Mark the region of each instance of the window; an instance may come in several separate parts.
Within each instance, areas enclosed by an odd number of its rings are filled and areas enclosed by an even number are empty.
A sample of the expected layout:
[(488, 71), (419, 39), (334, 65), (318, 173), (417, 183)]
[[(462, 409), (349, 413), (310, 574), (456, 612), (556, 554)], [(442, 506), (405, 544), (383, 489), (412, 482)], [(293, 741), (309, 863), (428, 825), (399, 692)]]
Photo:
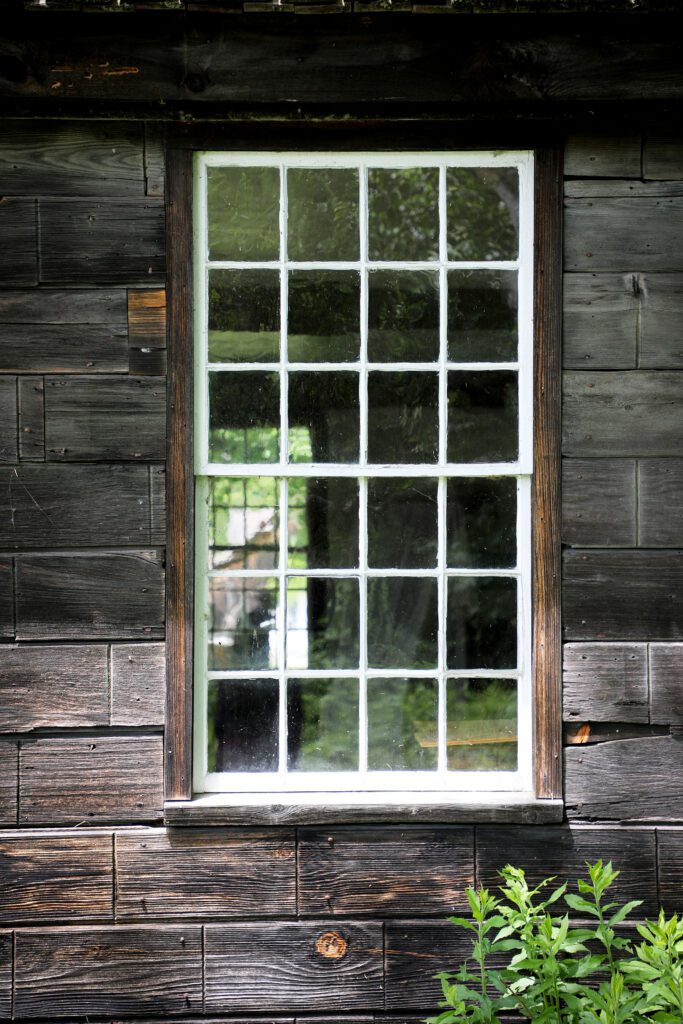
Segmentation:
[[(534, 633), (540, 620), (531, 605), (537, 539), (532, 542), (532, 505), (538, 490), (534, 475), (534, 154), (526, 152), (397, 154), (205, 153), (194, 157), (194, 552), (194, 790), (252, 803), (281, 800), (416, 802), (558, 795), (539, 787), (539, 747), (550, 747), (538, 725), (539, 685)], [(182, 673), (170, 662), (171, 682), (179, 678), (187, 743), (189, 657), (185, 641)], [(169, 621), (170, 638), (189, 636), (187, 597), (171, 587), (171, 606), (182, 609), (182, 631)], [(178, 748), (168, 748), (176, 796), (189, 795), (186, 775), (178, 787)], [(170, 381), (172, 393), (188, 389), (180, 374)], [(185, 212), (190, 161), (183, 153)], [(182, 498), (189, 508), (187, 467)]]

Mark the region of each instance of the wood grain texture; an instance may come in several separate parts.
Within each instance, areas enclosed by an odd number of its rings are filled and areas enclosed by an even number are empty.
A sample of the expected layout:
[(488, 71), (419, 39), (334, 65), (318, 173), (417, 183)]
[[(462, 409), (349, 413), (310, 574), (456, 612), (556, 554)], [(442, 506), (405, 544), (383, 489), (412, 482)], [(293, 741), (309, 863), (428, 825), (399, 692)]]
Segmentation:
[(12, 933), (8, 931), (0, 931), (0, 1018), (10, 1019), (12, 1006), (13, 946)]
[(0, 731), (18, 733), (38, 728), (92, 726), (105, 725), (109, 719), (109, 698), (108, 653), (105, 645), (27, 645), (0, 645)]
[(565, 234), (564, 255), (565, 269), (569, 271), (646, 272), (670, 272), (683, 270), (683, 253), (679, 244), (683, 223), (683, 195), (642, 195), (626, 197), (570, 198), (565, 200)]
[(165, 177), (165, 148), (166, 142), (164, 125), (151, 121), (147, 121), (144, 126), (144, 162), (145, 166), (146, 194), (150, 196), (164, 197)]
[(683, 582), (683, 552), (653, 551), (595, 551), (569, 550), (564, 554), (563, 585), (563, 612), (566, 640), (667, 640), (683, 638), (683, 624), (679, 615), (678, 600)]
[[(303, 1013), (314, 1011), (330, 1012), (335, 1006), (344, 1011), (381, 1009), (383, 1005), (383, 952), (382, 929), (380, 924), (326, 920), (321, 922), (207, 925), (205, 929), (205, 1009), (207, 1013), (261, 1010), (264, 1004), (263, 979), (268, 978), (268, 1009), (274, 1013), (292, 1010)], [(335, 940), (340, 956), (325, 956), (317, 947), (330, 933), (339, 938)]]
[(641, 299), (641, 315), (639, 345), (639, 365), (644, 368), (679, 369), (683, 368), (683, 341), (680, 328), (683, 316), (683, 274), (657, 274), (639, 275)]
[(635, 368), (637, 364), (639, 330), (642, 330), (641, 274), (565, 273), (563, 279), (563, 366), (569, 369), (616, 369)]
[(163, 602), (164, 598), (164, 574), (161, 555), (156, 551), (127, 551), (90, 554), (58, 555), (20, 555), (16, 560), (17, 621), (16, 636), (21, 640), (68, 639), (154, 639), (164, 636)]
[(683, 179), (683, 136), (672, 127), (665, 129), (659, 126), (654, 125), (646, 129), (643, 150), (643, 174), (646, 179), (657, 179), (666, 180)]
[(423, 1014), (436, 1009), (442, 997), (440, 982), (433, 977), (438, 971), (458, 969), (463, 962), (471, 957), (471, 941), (464, 929), (459, 929), (446, 922), (431, 923), (421, 922), (388, 922), (386, 926), (386, 1010), (413, 1009)]
[(474, 837), (472, 828), (423, 829), (386, 827), (380, 829), (356, 828), (324, 830), (302, 829), (299, 834), (298, 850), (299, 876), (299, 913), (310, 915), (346, 915), (406, 916), (453, 913), (466, 907), (465, 887), (474, 883)]
[(113, 915), (113, 871), (112, 838), (110, 834), (71, 835), (29, 835), (25, 833), (1, 833), (0, 838), (0, 922), (18, 924), (87, 919), (111, 920)]
[(163, 726), (165, 717), (165, 645), (161, 643), (113, 644), (111, 648), (111, 721), (113, 725), (154, 725)]
[(47, 461), (162, 461), (165, 456), (165, 384), (162, 377), (77, 377), (58, 376), (47, 378), (45, 397)]
[(662, 199), (675, 199), (683, 196), (683, 182), (676, 181), (656, 182), (646, 182), (638, 180), (596, 180), (586, 180), (568, 181), (565, 185), (565, 198), (570, 199), (644, 199), (649, 200)]
[(627, 547), (636, 545), (636, 460), (622, 459), (564, 459), (562, 465), (562, 540), (564, 544), (588, 547)]
[(128, 290), (128, 315), (130, 372), (136, 374), (163, 375), (166, 371), (166, 292), (162, 289), (155, 290)]
[(0, 371), (63, 373), (67, 372), (98, 373), (128, 372), (129, 360), (127, 334), (125, 328), (117, 326), (87, 325), (0, 324)]
[(0, 194), (0, 235), (3, 243), (0, 249), (0, 287), (32, 286), (38, 283), (38, 252), (36, 206), (34, 199), (5, 197)]
[(139, 927), (100, 927), (23, 930), (17, 933), (15, 960), (15, 1015), (26, 1018), (62, 1018), (72, 1016), (157, 1013), (180, 1014), (200, 1011), (202, 994), (201, 971), (201, 936), (199, 927), (169, 926), (163, 928)]
[(150, 478), (150, 543), (162, 546), (166, 544), (166, 471), (164, 466), (149, 466)]
[(651, 722), (659, 724), (669, 724), (679, 727), (683, 721), (683, 706), (681, 699), (683, 692), (683, 644), (664, 644), (652, 643), (650, 650)]
[(18, 455), (17, 430), (17, 388), (16, 377), (0, 377), (0, 463), (16, 463)]
[(656, 736), (639, 739), (619, 740), (587, 746), (568, 747), (565, 751), (566, 777), (566, 812), (569, 819), (617, 821), (638, 823), (683, 821), (683, 737)]
[(161, 736), (127, 736), (67, 737), (44, 738), (23, 742), (21, 752), (19, 799), (20, 805), (19, 824), (44, 824), (54, 826), (84, 822), (152, 822), (160, 817), (163, 795), (163, 744)]
[(576, 132), (569, 135), (565, 146), (564, 165), (564, 176), (612, 178), (639, 178), (641, 170), (641, 151), (642, 141), (640, 132), (616, 129), (611, 131), (587, 132)]
[(564, 373), (563, 394), (563, 455), (579, 457), (648, 457), (678, 456), (683, 448), (683, 418), (679, 413), (683, 399), (683, 373), (659, 371), (633, 371), (627, 374), (616, 372), (580, 372), (568, 371)]
[(44, 401), (44, 381), (42, 377), (19, 377), (17, 382), (18, 443), (20, 461), (45, 461), (45, 424)]
[(60, 289), (40, 288), (33, 290), (0, 290), (0, 323), (4, 327), (10, 325), (69, 325), (73, 328), (86, 325), (97, 326), (110, 325), (127, 326), (126, 306), (127, 294), (125, 289)]
[(16, 825), (17, 819), (18, 761), (18, 753), (17, 744), (5, 739), (0, 739), (0, 825), (7, 826)]
[(639, 544), (643, 547), (683, 547), (683, 459), (644, 460), (639, 462)]
[(15, 607), (14, 562), (12, 558), (0, 556), (0, 639), (13, 639), (15, 635)]
[(209, 829), (161, 829), (129, 834), (121, 833), (116, 838), (117, 888), (117, 918), (142, 920), (167, 917), (182, 918), (236, 918), (260, 916), (279, 917), (296, 914), (296, 869), (294, 835), (292, 831), (251, 832), (244, 830)]
[(571, 643), (564, 645), (563, 702), (565, 721), (600, 722), (649, 722), (648, 654), (646, 645), (630, 643)]
[(662, 828), (657, 830), (657, 860), (659, 877), (660, 899), (665, 910), (669, 913), (680, 913), (680, 907), (683, 901), (683, 830), (671, 828)]

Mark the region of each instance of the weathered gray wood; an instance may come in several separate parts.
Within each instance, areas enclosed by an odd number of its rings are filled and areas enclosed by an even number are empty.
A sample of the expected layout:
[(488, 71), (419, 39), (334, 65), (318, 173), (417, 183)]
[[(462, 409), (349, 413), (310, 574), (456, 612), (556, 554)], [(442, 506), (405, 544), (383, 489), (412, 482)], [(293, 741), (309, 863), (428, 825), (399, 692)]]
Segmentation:
[(38, 258), (36, 204), (33, 199), (3, 197), (0, 192), (0, 235), (2, 242), (0, 249), (0, 287), (28, 286), (38, 284)]
[(628, 547), (636, 544), (636, 465), (633, 459), (564, 459), (562, 467), (562, 542), (574, 546), (607, 547)]
[(17, 461), (18, 450), (17, 445), (17, 388), (16, 377), (0, 377), (0, 463), (13, 463)]
[(657, 860), (659, 876), (660, 898), (662, 905), (668, 913), (680, 913), (680, 908), (683, 901), (683, 830), (671, 828), (659, 828), (657, 832)]
[(661, 644), (655, 643), (650, 646), (651, 721), (655, 723), (668, 724), (679, 726), (683, 723), (683, 703), (680, 699), (683, 695), (683, 644)]
[(9, 1019), (11, 1015), (12, 998), (13, 950), (12, 932), (7, 931), (0, 931), (0, 1017)]
[(640, 460), (638, 489), (639, 499), (639, 544), (643, 547), (672, 547), (683, 546), (683, 459)]
[(643, 174), (646, 179), (670, 180), (683, 178), (683, 136), (673, 128), (667, 130), (654, 126), (648, 128), (645, 134), (643, 150)]
[(610, 892), (610, 898), (625, 901), (637, 899), (644, 901), (638, 915), (656, 914), (658, 909), (655, 830), (617, 829), (598, 829), (564, 825), (523, 830), (515, 828), (494, 828), (482, 827), (477, 830), (477, 877), (479, 882), (494, 891), (500, 883), (499, 871), (508, 863), (525, 869), (529, 883), (534, 885), (551, 876), (563, 879), (588, 878), (586, 864), (600, 859), (611, 862), (620, 873)]
[(584, 722), (579, 724), (565, 723), (563, 730), (563, 741), (565, 747), (592, 744), (602, 744), (618, 740), (628, 740), (632, 739), (641, 740), (645, 738), (667, 736), (670, 732), (668, 726), (655, 725), (638, 723), (590, 722)]
[(563, 280), (563, 364), (569, 369), (632, 368), (637, 365), (637, 354), (640, 301), (640, 274), (572, 274), (566, 273)]
[(563, 701), (565, 721), (600, 722), (648, 722), (648, 657), (646, 644), (584, 643), (564, 644)]
[(0, 920), (4, 923), (33, 923), (87, 919), (111, 920), (113, 915), (113, 871), (112, 838), (111, 834), (36, 834), (3, 832), (0, 836)]
[(681, 197), (683, 193), (683, 182), (676, 181), (656, 182), (646, 182), (634, 180), (609, 180), (601, 181), (567, 181), (565, 188), (565, 198), (570, 199), (669, 199)]
[(44, 382), (42, 377), (19, 377), (17, 393), (18, 419), (18, 434), (19, 456), (20, 461), (44, 461), (45, 454)]
[(640, 177), (641, 165), (641, 132), (624, 130), (608, 131), (602, 130), (598, 132), (574, 132), (567, 138), (564, 160), (564, 171), (566, 176), (615, 178), (624, 177)]
[(145, 544), (149, 542), (149, 503), (147, 467), (134, 465), (79, 465), (57, 464), (24, 465), (0, 468), (0, 547), (14, 549), (83, 547), (89, 545)]
[(14, 586), (14, 568), (13, 559), (0, 555), (0, 639), (14, 639), (15, 631)]
[(117, 918), (142, 920), (169, 917), (241, 918), (266, 915), (270, 917), (293, 916), (296, 912), (296, 869), (294, 835), (292, 831), (263, 833), (234, 830), (162, 829), (116, 835), (117, 892)]
[(446, 922), (432, 923), (414, 922), (386, 923), (386, 1010), (413, 1009), (423, 1014), (436, 1009), (442, 997), (440, 982), (433, 977), (438, 971), (457, 970), (465, 960), (471, 958), (471, 940), (467, 932)]
[(165, 709), (165, 645), (161, 643), (141, 644), (114, 644), (111, 648), (111, 721), (113, 725), (163, 725)]
[(621, 640), (626, 641), (683, 639), (683, 632), (679, 604), (683, 575), (683, 552), (653, 551), (620, 551), (608, 552), (565, 551), (563, 571), (563, 622), (567, 640)]
[(563, 453), (570, 456), (597, 457), (678, 456), (683, 448), (683, 417), (679, 414), (683, 397), (683, 373), (646, 371), (634, 371), (627, 374), (615, 372), (579, 372), (567, 371), (564, 375), (563, 404)]
[(1, 738), (0, 743), (0, 825), (15, 825), (17, 821), (17, 803), (18, 753), (17, 744)]
[(683, 197), (647, 197), (625, 198), (566, 199), (564, 243), (565, 269), (572, 271), (607, 271), (614, 272), (655, 271), (670, 272), (683, 270), (683, 251), (679, 245), (683, 224)]
[(592, 745), (570, 747), (565, 749), (566, 795), (566, 812), (569, 819), (639, 822), (683, 822), (683, 737), (657, 736), (640, 739), (620, 740)]
[(0, 325), (69, 325), (73, 327), (85, 325), (106, 325), (127, 326), (127, 293), (125, 289), (59, 289), (42, 288), (34, 290), (0, 290)]
[(0, 367), (1, 371), (62, 373), (67, 372), (99, 373), (128, 372), (129, 364), (127, 331), (124, 326), (88, 325), (54, 325), (0, 324)]
[(41, 199), (39, 203), (40, 231), (40, 281), (46, 284), (139, 284), (148, 286), (163, 283), (165, 266), (164, 211), (163, 203), (154, 197), (140, 200), (77, 200)]
[(270, 1012), (296, 1011), (369, 1010), (383, 1008), (382, 925), (371, 923), (324, 921), (323, 922), (208, 925), (205, 929), (205, 1008), (206, 1012), (260, 1011), (264, 1005), (263, 979), (268, 978), (267, 1006)]
[(163, 198), (165, 181), (165, 135), (164, 126), (148, 120), (144, 127), (144, 157), (146, 188), (146, 194)]
[(152, 639), (164, 637), (163, 601), (164, 573), (160, 554), (155, 551), (126, 551), (128, 552), (69, 555), (20, 555), (16, 560), (17, 621), (16, 634), (19, 640), (68, 639)]
[(108, 651), (105, 645), (2, 645), (0, 649), (0, 730), (6, 732), (22, 732), (41, 727), (67, 727), (104, 725), (108, 723), (109, 711)]
[(165, 456), (165, 393), (163, 379), (150, 377), (132, 378), (109, 377), (85, 378), (54, 377), (46, 379), (46, 440), (48, 461), (122, 461), (163, 460)]
[(162, 928), (101, 926), (88, 928), (28, 929), (17, 932), (15, 956), (15, 1013), (17, 1017), (38, 1018), (122, 1014), (172, 1014), (200, 1012), (202, 996), (201, 967), (201, 928), (169, 925)]
[(683, 274), (656, 274), (640, 275), (642, 308), (639, 343), (639, 365), (644, 368), (678, 369), (683, 368), (683, 339), (681, 329), (683, 318)]
[(381, 829), (366, 829), (302, 830), (299, 835), (299, 913), (314, 915), (353, 915), (410, 916), (426, 914), (447, 914), (466, 908), (465, 886), (474, 884), (473, 832), (471, 828), (424, 829), (385, 827)]
[(162, 375), (166, 372), (166, 298), (165, 290), (129, 290), (128, 297), (129, 352), (131, 374)]
[(166, 541), (166, 474), (164, 466), (150, 466), (149, 470), (150, 474), (150, 499), (151, 503), (150, 516), (150, 544), (164, 545)]
[(152, 822), (160, 817), (163, 798), (163, 744), (161, 736), (136, 735), (122, 736), (62, 737), (23, 741), (21, 751), (19, 797), (19, 824), (58, 825), (97, 822)]

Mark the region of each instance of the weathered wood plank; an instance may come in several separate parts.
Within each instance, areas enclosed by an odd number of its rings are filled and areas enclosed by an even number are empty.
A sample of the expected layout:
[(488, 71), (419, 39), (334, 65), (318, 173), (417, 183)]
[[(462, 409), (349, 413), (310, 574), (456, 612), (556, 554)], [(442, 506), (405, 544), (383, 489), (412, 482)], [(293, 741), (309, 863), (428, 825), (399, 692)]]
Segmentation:
[(639, 739), (626, 739), (586, 746), (568, 747), (565, 751), (566, 781), (566, 812), (569, 819), (597, 820), (631, 822), (683, 822), (683, 737), (656, 736)]
[(166, 371), (166, 294), (164, 289), (151, 291), (145, 290), (129, 290), (128, 295), (129, 354), (131, 373), (145, 375), (163, 375)]
[(18, 430), (19, 457), (20, 461), (44, 461), (45, 454), (44, 382), (42, 377), (19, 377), (17, 384)]
[(74, 555), (20, 555), (16, 560), (17, 621), (16, 635), (19, 640), (58, 639), (156, 639), (164, 636), (163, 598), (164, 594), (164, 574), (161, 555), (155, 551), (129, 551)]
[(683, 706), (681, 699), (683, 692), (683, 644), (661, 644), (655, 643), (650, 646), (651, 721), (655, 723), (668, 724), (679, 726), (683, 723)]
[(565, 721), (600, 722), (648, 722), (648, 657), (646, 644), (588, 643), (572, 643), (564, 645), (563, 701)]
[(150, 543), (161, 545), (166, 544), (166, 472), (164, 466), (150, 466), (149, 470), (150, 474)]
[(683, 448), (683, 417), (679, 414), (683, 397), (683, 372), (647, 371), (634, 371), (627, 374), (616, 372), (581, 372), (567, 371), (564, 375), (563, 402), (563, 454), (570, 456), (597, 457), (678, 456)]
[(13, 463), (17, 461), (18, 454), (17, 429), (17, 386), (16, 377), (0, 377), (0, 463)]
[(0, 287), (32, 286), (38, 284), (38, 254), (36, 202), (32, 199), (4, 197), (0, 193), (0, 233), (3, 243), (0, 249)]
[(60, 289), (41, 288), (34, 290), (0, 291), (0, 325), (70, 325), (74, 327), (80, 325), (106, 325), (127, 326), (127, 293), (125, 289)]
[(125, 327), (113, 325), (56, 325), (0, 324), (0, 371), (63, 373), (67, 372), (102, 373), (127, 372), (129, 367), (128, 339)]
[(671, 272), (683, 270), (683, 252), (679, 244), (683, 225), (683, 196), (599, 198), (592, 199), (570, 198), (565, 201), (565, 220), (564, 249), (565, 269), (569, 271), (606, 271), (611, 272), (654, 271)]
[(599, 829), (563, 825), (527, 829), (478, 827), (477, 832), (477, 881), (495, 891), (500, 882), (499, 871), (508, 863), (525, 869), (529, 883), (534, 885), (551, 876), (561, 879), (587, 877), (586, 863), (602, 858), (603, 862), (611, 861), (620, 874), (610, 892), (610, 898), (625, 901), (636, 899), (644, 901), (638, 915), (658, 913), (656, 865), (656, 846), (654, 830), (618, 829)]
[(165, 131), (164, 126), (148, 120), (144, 126), (144, 157), (146, 188), (146, 194), (163, 198), (165, 182)]
[(14, 564), (13, 559), (6, 557), (0, 557), (0, 639), (13, 639), (15, 634), (14, 575)]
[(566, 369), (605, 369), (634, 368), (637, 364), (637, 353), (640, 301), (640, 274), (572, 274), (566, 273), (563, 280), (563, 362)]
[(125, 736), (69, 737), (45, 738), (22, 742), (20, 765), (19, 796), (19, 824), (59, 825), (87, 822), (152, 822), (160, 818), (163, 799), (163, 744), (161, 736), (129, 735)]
[(2, 645), (0, 649), (0, 732), (22, 732), (43, 727), (69, 727), (106, 725), (109, 718), (109, 689), (107, 649), (105, 645)]
[(640, 177), (641, 165), (641, 132), (618, 130), (617, 131), (579, 132), (570, 134), (566, 142), (564, 162), (564, 172), (566, 176), (616, 178)]
[(564, 554), (563, 581), (563, 621), (567, 640), (621, 640), (626, 641), (683, 639), (683, 627), (678, 608), (683, 578), (683, 552), (655, 551), (617, 551), (613, 552), (570, 550)]
[(41, 835), (3, 832), (0, 836), (0, 920), (4, 923), (33, 923), (87, 919), (110, 920), (113, 915), (113, 871), (112, 838), (110, 834), (73, 835)]
[(209, 829), (170, 829), (116, 835), (117, 891), (117, 919), (149, 919), (171, 917), (229, 918), (263, 916), (293, 916), (296, 912), (296, 870), (294, 835), (292, 831), (251, 832), (244, 830)]
[(670, 913), (680, 913), (680, 908), (683, 902), (683, 829), (661, 828), (657, 830), (657, 859), (661, 902), (666, 911)]
[(78, 200), (40, 199), (39, 204), (40, 230), (40, 281), (46, 284), (135, 284), (148, 285), (163, 284), (165, 264), (164, 207), (160, 199), (146, 198), (142, 200)]
[(591, 547), (628, 547), (636, 544), (636, 465), (633, 459), (564, 459), (562, 466), (562, 542), (569, 545)]
[(453, 913), (466, 907), (465, 887), (474, 883), (474, 837), (472, 828), (423, 829), (386, 827), (379, 829), (355, 828), (327, 830), (303, 829), (299, 835), (299, 913), (313, 915), (357, 915), (406, 916)]
[(683, 316), (683, 274), (657, 274), (639, 275), (642, 308), (640, 328), (639, 349), (639, 364), (642, 368), (683, 369), (683, 341), (680, 327)]
[(436, 1008), (442, 997), (440, 983), (433, 977), (438, 971), (455, 970), (467, 959), (471, 958), (471, 940), (467, 932), (446, 922), (432, 923), (388, 922), (386, 926), (386, 1010), (414, 1009), (423, 1014)]
[(683, 178), (683, 136), (678, 132), (672, 129), (666, 130), (656, 126), (648, 127), (645, 134), (643, 150), (643, 176), (647, 179), (673, 180)]
[(259, 1011), (264, 1005), (263, 978), (268, 978), (267, 1004), (270, 1011), (276, 1013), (290, 1010), (331, 1012), (335, 1007), (344, 1011), (381, 1009), (383, 1005), (382, 925), (371, 923), (327, 922), (206, 925), (205, 931), (205, 1012)]
[(13, 949), (12, 933), (8, 931), (0, 931), (0, 1017), (4, 1019), (10, 1019), (12, 1003)]
[(202, 998), (201, 965), (201, 928), (169, 925), (162, 928), (97, 926), (89, 928), (27, 929), (17, 933), (15, 957), (15, 1013), (17, 1017), (36, 1018), (123, 1014), (166, 1013), (175, 1014), (200, 1011)]
[(149, 512), (148, 473), (146, 465), (92, 465), (42, 464), (0, 468), (0, 547), (16, 549), (83, 547), (89, 545), (147, 544), (149, 540)]
[(165, 391), (163, 379), (148, 377), (134, 378), (104, 377), (55, 377), (46, 379), (46, 440), (48, 461), (162, 461), (165, 457)]
[(617, 199), (621, 198), (640, 199), (677, 198), (683, 196), (683, 182), (674, 181), (658, 182), (646, 182), (635, 180), (585, 180), (566, 182), (565, 195), (566, 199)]
[(111, 650), (111, 721), (113, 725), (163, 725), (165, 710), (165, 645), (161, 643), (141, 644), (113, 644)]
[(17, 821), (18, 758), (17, 744), (3, 739), (0, 742), (0, 825), (16, 825)]
[(683, 546), (683, 459), (653, 460), (640, 460), (638, 489), (639, 501), (639, 544), (643, 547), (672, 547)]

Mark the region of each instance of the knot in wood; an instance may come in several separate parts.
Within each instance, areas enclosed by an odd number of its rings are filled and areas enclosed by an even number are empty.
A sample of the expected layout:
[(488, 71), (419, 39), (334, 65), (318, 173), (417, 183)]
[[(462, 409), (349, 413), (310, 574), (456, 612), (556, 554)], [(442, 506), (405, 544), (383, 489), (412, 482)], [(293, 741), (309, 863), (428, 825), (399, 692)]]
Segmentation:
[(345, 956), (348, 946), (347, 940), (337, 932), (332, 931), (321, 934), (316, 941), (316, 951), (323, 957), (327, 959), (339, 959)]

